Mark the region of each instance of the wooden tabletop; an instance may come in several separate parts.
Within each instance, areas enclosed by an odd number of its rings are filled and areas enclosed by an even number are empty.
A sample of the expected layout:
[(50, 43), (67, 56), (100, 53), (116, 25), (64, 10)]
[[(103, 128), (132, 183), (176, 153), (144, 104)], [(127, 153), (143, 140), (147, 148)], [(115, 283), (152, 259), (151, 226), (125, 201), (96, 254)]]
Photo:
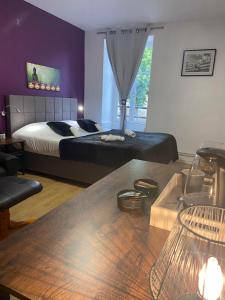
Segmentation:
[(25, 141), (22, 139), (8, 138), (4, 138), (6, 139), (0, 139), (0, 145), (11, 145), (17, 143), (22, 143)]
[(116, 193), (125, 188), (132, 188), (134, 179), (149, 177), (159, 182), (160, 191), (162, 190), (174, 172), (183, 166), (178, 164), (170, 165), (164, 165), (136, 160), (133, 160), (88, 188), (75, 198), (70, 200), (33, 224), (12, 235), (0, 244), (0, 285), (1, 289), (21, 297), (21, 299), (52, 299), (56, 300), (83, 299), (107, 300), (138, 299), (151, 299), (149, 289), (149, 270), (157, 257), (169, 233), (149, 226), (149, 217), (145, 215), (136, 216), (120, 211), (117, 207)]

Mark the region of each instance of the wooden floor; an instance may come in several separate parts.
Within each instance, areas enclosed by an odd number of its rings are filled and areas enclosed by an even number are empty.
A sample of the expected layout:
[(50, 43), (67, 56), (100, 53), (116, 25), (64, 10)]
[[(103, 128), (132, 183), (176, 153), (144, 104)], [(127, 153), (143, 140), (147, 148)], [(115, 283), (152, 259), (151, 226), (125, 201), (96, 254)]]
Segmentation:
[(11, 219), (17, 221), (32, 219), (37, 219), (46, 214), (50, 211), (56, 207), (60, 205), (70, 198), (75, 196), (83, 190), (83, 188), (70, 182), (62, 181), (46, 177), (30, 174), (26, 174), (24, 175), (20, 175), (20, 177), (24, 177), (28, 179), (38, 180), (43, 186), (43, 190), (39, 193), (31, 197), (17, 205), (11, 208), (10, 211)]

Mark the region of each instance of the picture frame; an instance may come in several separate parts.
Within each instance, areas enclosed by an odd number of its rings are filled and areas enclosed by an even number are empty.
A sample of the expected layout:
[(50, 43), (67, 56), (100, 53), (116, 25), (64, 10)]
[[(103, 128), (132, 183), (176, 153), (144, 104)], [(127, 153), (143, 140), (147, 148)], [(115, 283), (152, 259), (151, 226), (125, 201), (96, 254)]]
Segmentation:
[(215, 49), (201, 49), (197, 50), (184, 50), (183, 57), (181, 76), (213, 76), (216, 56), (217, 50)]
[(59, 92), (61, 91), (60, 78), (60, 70), (53, 68), (28, 62), (26, 63), (27, 77), (27, 87), (30, 89), (42, 90), (44, 91)]

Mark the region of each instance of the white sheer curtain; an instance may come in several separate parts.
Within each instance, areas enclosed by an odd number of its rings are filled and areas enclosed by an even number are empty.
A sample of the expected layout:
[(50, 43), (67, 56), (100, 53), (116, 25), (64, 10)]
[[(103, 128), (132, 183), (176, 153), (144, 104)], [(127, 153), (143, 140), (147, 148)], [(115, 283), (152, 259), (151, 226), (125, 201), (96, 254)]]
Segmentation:
[(149, 32), (147, 29), (140, 29), (136, 29), (122, 30), (120, 29), (107, 31), (106, 35), (106, 39), (108, 54), (117, 86), (120, 95), (121, 103), (121, 128), (123, 132), (125, 130), (126, 110), (126, 102), (130, 91), (137, 74), (140, 64)]

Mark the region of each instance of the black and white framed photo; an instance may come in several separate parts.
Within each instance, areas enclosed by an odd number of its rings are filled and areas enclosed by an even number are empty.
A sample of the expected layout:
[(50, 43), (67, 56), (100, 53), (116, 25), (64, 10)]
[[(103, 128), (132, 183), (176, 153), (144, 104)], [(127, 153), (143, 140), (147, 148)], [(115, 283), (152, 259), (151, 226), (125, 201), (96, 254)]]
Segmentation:
[(213, 76), (216, 54), (216, 49), (201, 49), (199, 50), (185, 50), (183, 56), (183, 60), (182, 67), (181, 76)]

